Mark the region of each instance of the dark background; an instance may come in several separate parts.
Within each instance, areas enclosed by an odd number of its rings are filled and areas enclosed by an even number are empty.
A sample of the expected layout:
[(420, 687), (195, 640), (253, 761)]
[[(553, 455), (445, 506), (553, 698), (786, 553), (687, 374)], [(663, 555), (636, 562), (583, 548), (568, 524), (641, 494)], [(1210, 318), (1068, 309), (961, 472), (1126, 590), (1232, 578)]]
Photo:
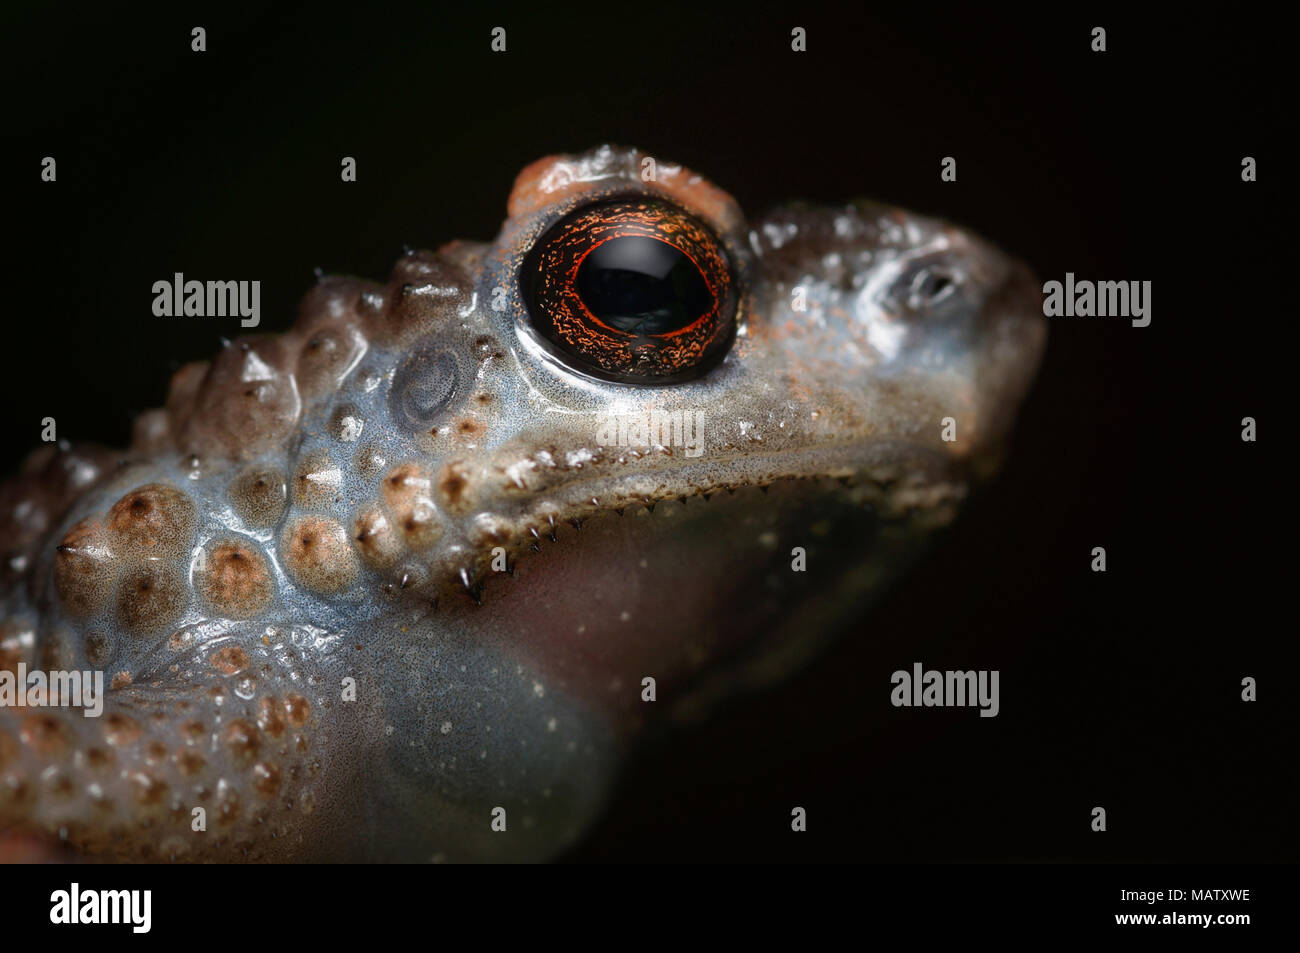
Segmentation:
[[(811, 668), (777, 689), (734, 703), (705, 726), (650, 747), (625, 775), (620, 794), (573, 860), (1294, 860), (1295, 671), (1281, 657), (1295, 640), (1292, 479), (1278, 452), (1293, 406), (1278, 397), (1293, 368), (1294, 242), (1284, 242), (1284, 182), (1295, 166), (1278, 139), (1295, 112), (1284, 30), (1252, 11), (1237, 18), (1182, 13), (1170, 20), (1099, 10), (943, 12), (928, 4), (851, 7), (545, 3), (522, 9), (323, 12), (318, 5), (245, 15), (223, 7), (137, 18), (110, 11), (4, 11), (6, 263), (3, 456), (7, 472), (38, 442), (41, 417), (55, 416), (61, 437), (125, 445), (132, 415), (164, 400), (169, 368), (211, 355), (237, 323), (153, 317), (151, 283), (172, 273), (262, 279), (262, 331), (287, 327), (316, 267), (383, 279), (403, 247), (495, 236), (515, 172), (538, 157), (610, 141), (631, 143), (704, 172), (754, 214), (788, 197), (830, 202), (865, 194), (963, 223), (1027, 258), (1041, 277), (1153, 281), (1153, 324), (1138, 330), (1122, 319), (1057, 319), (1007, 468), (903, 586)], [(1002, 712), (993, 720), (967, 710), (890, 708), (889, 674), (917, 660), (930, 667), (1000, 669)], [(58, 158), (58, 184), (39, 182), (41, 156)], [(939, 182), (939, 159), (958, 157), (958, 183)], [(341, 156), (358, 158), (359, 182), (339, 182)], [(808, 833), (789, 832), (791, 806), (808, 808)], [(1241, 156), (1259, 160), (1259, 183), (1240, 182)], [(1107, 547), (1109, 572), (1089, 572), (1091, 547)], [(1107, 27), (1109, 52), (1089, 51), (1091, 27)], [(808, 29), (808, 53), (789, 52), (793, 25)], [(489, 32), (506, 26), (509, 53), (491, 54)], [(1240, 419), (1258, 418), (1260, 442), (1240, 441)], [(1258, 703), (1239, 700), (1244, 675), (1259, 679)], [(190, 52), (192, 26), (208, 29), (208, 52)], [(1090, 832), (1090, 809), (1105, 806), (1109, 831)]]

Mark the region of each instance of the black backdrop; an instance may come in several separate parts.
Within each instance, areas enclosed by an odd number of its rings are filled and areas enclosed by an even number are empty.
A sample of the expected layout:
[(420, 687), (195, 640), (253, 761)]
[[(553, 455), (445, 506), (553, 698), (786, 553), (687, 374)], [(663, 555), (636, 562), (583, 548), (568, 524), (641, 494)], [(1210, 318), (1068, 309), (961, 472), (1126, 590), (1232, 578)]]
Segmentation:
[[(1295, 111), (1281, 27), (1194, 15), (1150, 19), (1115, 11), (883, 8), (543, 4), (513, 10), (325, 13), (317, 6), (245, 15), (221, 8), (129, 18), (102, 8), (72, 14), (5, 9), (7, 270), (3, 374), (5, 471), (37, 444), (40, 418), (55, 416), (62, 437), (124, 445), (132, 415), (163, 400), (169, 368), (211, 355), (225, 326), (152, 317), (152, 282), (173, 272), (262, 278), (263, 331), (285, 328), (316, 267), (382, 279), (402, 247), (494, 236), (514, 174), (535, 157), (609, 141), (632, 143), (705, 172), (751, 212), (790, 197), (830, 202), (864, 194), (962, 222), (1026, 257), (1041, 276), (1153, 281), (1153, 322), (1143, 330), (1116, 319), (1058, 319), (1008, 467), (932, 555), (857, 631), (787, 685), (731, 705), (705, 726), (650, 748), (631, 767), (607, 816), (571, 859), (1209, 860), (1293, 858), (1294, 670), (1281, 662), (1296, 633), (1283, 586), (1294, 570), (1291, 482), (1277, 451), (1291, 416), (1279, 395), (1293, 361), (1294, 261), (1283, 240), (1284, 180), (1294, 173), (1277, 140)], [(932, 667), (1001, 669), (1002, 715), (982, 721), (969, 710), (890, 708), (888, 674), (919, 660)], [(340, 156), (359, 158), (359, 182), (339, 183)], [(41, 156), (58, 157), (58, 184), (38, 182)], [(958, 183), (939, 182), (939, 157), (958, 157)], [(809, 809), (808, 833), (788, 831), (792, 804)], [(509, 53), (489, 52), (489, 30), (507, 27)], [(1260, 182), (1240, 182), (1241, 156), (1259, 160)], [(1258, 703), (1238, 699), (1244, 675), (1260, 679)], [(1245, 415), (1259, 419), (1260, 443), (1238, 439)], [(1108, 808), (1109, 832), (1089, 831), (1092, 806)], [(192, 26), (208, 29), (208, 53), (189, 52)], [(808, 53), (789, 52), (793, 25), (808, 29)], [(1089, 551), (1106, 546), (1109, 572), (1089, 572)], [(1092, 54), (1089, 33), (1106, 26), (1110, 51)]]

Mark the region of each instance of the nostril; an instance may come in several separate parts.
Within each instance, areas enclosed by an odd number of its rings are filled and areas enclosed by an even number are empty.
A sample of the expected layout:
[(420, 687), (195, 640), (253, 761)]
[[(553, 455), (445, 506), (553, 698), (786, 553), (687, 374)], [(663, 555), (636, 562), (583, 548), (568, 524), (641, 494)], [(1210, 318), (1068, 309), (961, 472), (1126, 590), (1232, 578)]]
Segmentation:
[(948, 276), (941, 274), (929, 273), (923, 279), (920, 292), (923, 296), (930, 300), (936, 299), (946, 291), (953, 283)]
[(906, 288), (905, 302), (908, 309), (916, 314), (924, 316), (949, 299), (956, 291), (959, 281), (957, 275), (948, 268), (938, 265), (927, 265), (911, 275)]

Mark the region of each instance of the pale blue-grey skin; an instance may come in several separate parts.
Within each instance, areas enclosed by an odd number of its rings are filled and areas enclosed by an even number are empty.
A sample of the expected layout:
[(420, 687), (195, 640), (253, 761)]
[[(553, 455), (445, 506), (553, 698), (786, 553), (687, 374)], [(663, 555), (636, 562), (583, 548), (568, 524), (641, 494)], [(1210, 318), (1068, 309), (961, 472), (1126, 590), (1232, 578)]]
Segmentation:
[[(1029, 272), (981, 239), (945, 223), (876, 204), (781, 209), (750, 225), (727, 194), (660, 158), (652, 182), (636, 149), (607, 147), (541, 161), (520, 175), (498, 240), (406, 255), (387, 285), (328, 277), (306, 298), (298, 325), (284, 336), (233, 342), (211, 365), (180, 371), (166, 409), (145, 415), (124, 464), (91, 449), (47, 452), (4, 489), (9, 568), (0, 614), (0, 664), (103, 670), (114, 684), (99, 720), (72, 709), (0, 709), (0, 827), (58, 840), (89, 856), (141, 859), (274, 859), (532, 860), (552, 857), (576, 841), (600, 810), (616, 766), (645, 727), (704, 714), (717, 698), (786, 674), (884, 587), (999, 459), (1045, 343), (1040, 298)], [(736, 338), (722, 363), (688, 383), (628, 385), (596, 381), (569, 370), (539, 343), (517, 285), (519, 261), (539, 235), (570, 210), (607, 195), (657, 194), (706, 220), (727, 247), (739, 296)], [(173, 486), (194, 510), (150, 550), (108, 533), (82, 548), (55, 549), (81, 520), (103, 520), (124, 494), (150, 483)], [(200, 584), (214, 545), (235, 540), (267, 560), (271, 596), (247, 618), (232, 619)], [(597, 433), (609, 413), (704, 412), (704, 452), (601, 445)], [(128, 575), (149, 564), (178, 582), (144, 623), (129, 615)], [(302, 518), (339, 531), (322, 570), (303, 569), (291, 535)], [(285, 475), (287, 503), (255, 512), (235, 481), (253, 468)], [(390, 497), (383, 482), (402, 464), (409, 479)], [(56, 561), (76, 558), (57, 581)]]

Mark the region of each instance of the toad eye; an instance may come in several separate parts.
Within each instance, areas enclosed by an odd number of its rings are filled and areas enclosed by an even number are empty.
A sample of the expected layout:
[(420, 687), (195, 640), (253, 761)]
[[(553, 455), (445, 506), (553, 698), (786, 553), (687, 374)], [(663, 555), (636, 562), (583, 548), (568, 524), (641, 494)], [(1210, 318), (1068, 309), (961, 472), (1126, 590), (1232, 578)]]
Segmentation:
[(736, 300), (730, 264), (721, 242), (704, 222), (680, 208), (663, 201), (635, 197), (611, 200), (579, 208), (552, 226), (525, 256), (520, 272), (520, 287), (534, 328), (549, 350), (571, 368), (603, 379), (625, 382), (666, 383), (699, 375), (715, 365), (727, 351), (733, 335)]

